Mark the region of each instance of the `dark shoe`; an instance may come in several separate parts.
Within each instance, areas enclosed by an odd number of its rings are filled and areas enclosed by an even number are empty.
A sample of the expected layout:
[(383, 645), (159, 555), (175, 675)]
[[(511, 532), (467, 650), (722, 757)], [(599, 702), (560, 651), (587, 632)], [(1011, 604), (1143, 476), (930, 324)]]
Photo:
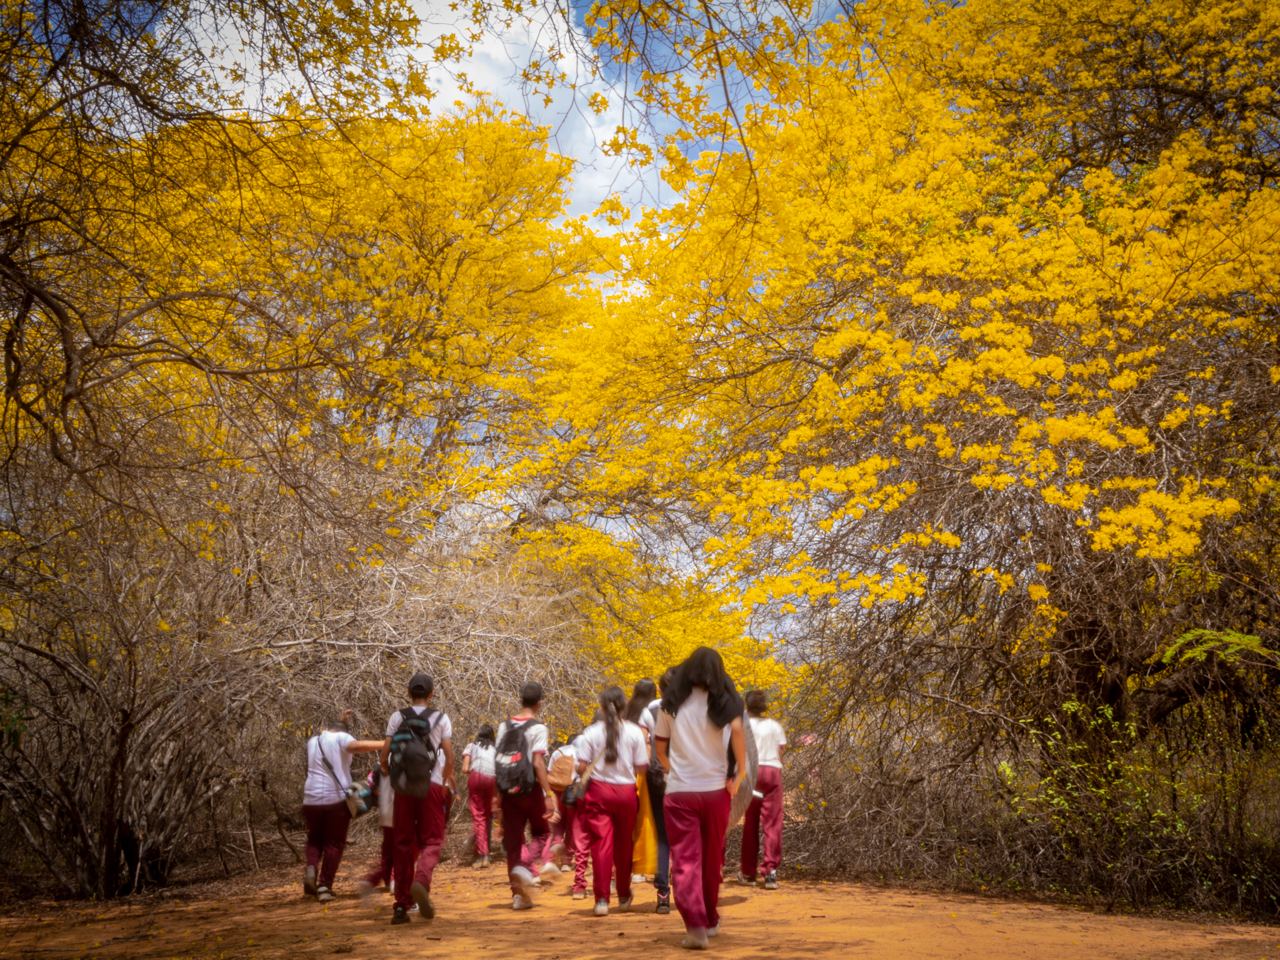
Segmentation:
[(671, 908), (669, 896), (660, 896), (657, 902), (656, 913), (662, 915), (666, 915), (670, 913)]
[(304, 895), (314, 896), (317, 892), (316, 873), (316, 867), (309, 865), (304, 868), (304, 882), (303, 880)]
[(396, 905), (393, 912), (393, 916), (391, 920), (392, 925), (406, 924), (410, 922), (407, 912), (403, 906)]
[(771, 871), (764, 877), (764, 888), (767, 890), (774, 890), (778, 889), (778, 880), (776, 871)]
[(426, 919), (433, 919), (435, 915), (434, 909), (429, 898), (429, 892), (426, 887), (419, 882), (415, 881), (410, 888), (410, 894), (418, 907), (420, 916)]

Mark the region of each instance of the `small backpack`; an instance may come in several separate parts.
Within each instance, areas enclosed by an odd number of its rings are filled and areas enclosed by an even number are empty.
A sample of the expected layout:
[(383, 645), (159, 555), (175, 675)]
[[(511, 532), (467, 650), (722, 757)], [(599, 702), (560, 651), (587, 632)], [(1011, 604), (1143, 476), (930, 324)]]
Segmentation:
[(557, 753), (548, 771), (548, 783), (552, 790), (559, 792), (564, 790), (574, 781), (576, 773), (576, 759), (574, 754), (566, 748)]
[(438, 751), (430, 736), (440, 711), (428, 711), (421, 716), (411, 708), (403, 708), (401, 712), (401, 725), (391, 739), (390, 750), (389, 777), (392, 788), (395, 792), (419, 798), (429, 796), (432, 777), (437, 761)]
[(498, 790), (505, 794), (532, 794), (538, 787), (536, 774), (529, 748), (527, 731), (535, 722), (532, 718), (521, 723), (508, 723), (507, 728), (497, 746), (495, 754), (495, 771)]

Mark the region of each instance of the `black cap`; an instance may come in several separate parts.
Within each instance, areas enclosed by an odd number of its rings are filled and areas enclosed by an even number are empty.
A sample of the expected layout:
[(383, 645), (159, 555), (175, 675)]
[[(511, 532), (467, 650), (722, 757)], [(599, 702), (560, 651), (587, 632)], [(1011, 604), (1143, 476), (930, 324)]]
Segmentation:
[(416, 672), (411, 678), (408, 686), (410, 695), (421, 697), (429, 696), (433, 693), (434, 685), (432, 677), (422, 672)]

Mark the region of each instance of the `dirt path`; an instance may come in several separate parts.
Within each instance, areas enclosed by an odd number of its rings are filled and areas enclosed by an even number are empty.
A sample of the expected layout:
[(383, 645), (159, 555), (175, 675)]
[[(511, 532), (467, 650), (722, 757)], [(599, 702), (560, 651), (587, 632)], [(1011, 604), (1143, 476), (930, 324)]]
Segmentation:
[[(565, 877), (552, 882), (531, 912), (512, 912), (500, 866), (480, 871), (445, 865), (436, 879), (437, 920), (389, 927), (390, 899), (385, 893), (364, 904), (339, 877), (340, 897), (326, 907), (302, 898), (296, 870), (261, 873), (251, 889), (243, 881), (113, 905), (44, 905), (0, 918), (0, 956), (19, 958), (300, 958), (352, 956), (364, 960), (423, 957), (620, 958), (671, 958), (691, 955), (677, 947), (683, 929), (676, 913), (663, 918), (652, 913), (653, 888), (641, 885), (636, 898), (644, 911), (592, 918), (590, 901), (572, 901)], [(848, 884), (794, 882), (773, 893), (729, 884), (724, 887), (722, 933), (710, 952), (733, 958), (873, 958), (877, 960), (930, 960), (934, 958), (1044, 958), (1050, 960), (1233, 958), (1280, 960), (1280, 928), (1106, 916), (1066, 908), (954, 896), (937, 896)]]

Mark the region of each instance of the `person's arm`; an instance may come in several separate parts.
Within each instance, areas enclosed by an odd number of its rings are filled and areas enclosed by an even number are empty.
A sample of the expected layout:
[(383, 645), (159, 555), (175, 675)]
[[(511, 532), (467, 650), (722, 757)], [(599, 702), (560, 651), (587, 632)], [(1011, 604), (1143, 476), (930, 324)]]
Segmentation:
[(669, 738), (659, 736), (655, 738), (655, 750), (659, 765), (665, 774), (670, 772), (669, 743)]
[(464, 750), (462, 762), (461, 772), (463, 776), (467, 776), (469, 774), (471, 767), (471, 755)]
[(533, 761), (535, 771), (539, 785), (543, 792), (546, 803), (546, 812), (549, 820), (556, 823), (559, 818), (558, 808), (554, 792), (549, 785), (547, 774), (545, 753), (539, 752), (534, 755)]
[(378, 740), (351, 740), (346, 743), (345, 750), (351, 754), (376, 752), (382, 750), (386, 741)]
[(444, 765), (442, 778), (444, 787), (451, 793), (456, 792), (456, 783), (454, 765), (454, 754), (451, 739), (446, 739), (440, 744), (444, 754)]
[(735, 717), (731, 722), (731, 746), (735, 760), (736, 774), (734, 778), (726, 782), (726, 789), (731, 797), (735, 796), (739, 788), (746, 778), (746, 754), (744, 729), (741, 717)]

